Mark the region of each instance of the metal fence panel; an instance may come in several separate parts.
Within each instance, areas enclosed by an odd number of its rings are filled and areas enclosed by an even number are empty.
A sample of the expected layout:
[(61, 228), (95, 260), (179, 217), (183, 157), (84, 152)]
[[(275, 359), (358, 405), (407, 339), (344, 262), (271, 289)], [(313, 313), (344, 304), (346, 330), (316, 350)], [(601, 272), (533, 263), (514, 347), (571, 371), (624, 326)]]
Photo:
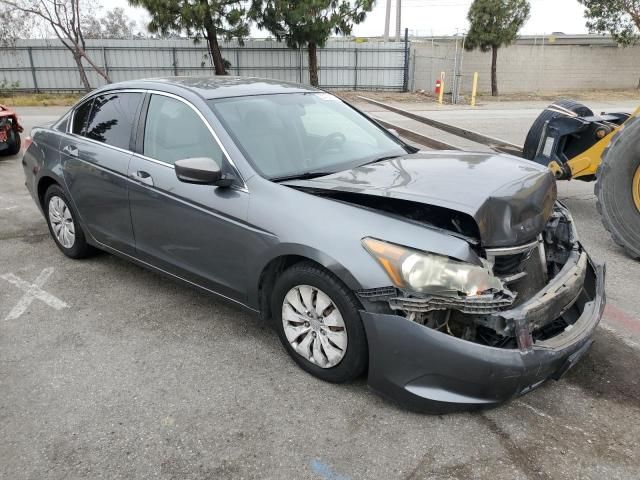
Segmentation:
[[(87, 40), (87, 52), (94, 63), (106, 69), (113, 82), (143, 78), (179, 75), (213, 75), (212, 63), (206, 44), (183, 39), (167, 40)], [(403, 43), (370, 41), (363, 43), (344, 40), (331, 40), (318, 53), (320, 87), (336, 89), (358, 89), (403, 90), (405, 56)], [(19, 83), (19, 90), (35, 91), (70, 91), (83, 90), (72, 54), (58, 40), (22, 40), (13, 47), (0, 50), (0, 83)], [(247, 40), (242, 45), (237, 42), (225, 42), (221, 44), (222, 55), (230, 63), (229, 74), (260, 77), (287, 81), (309, 83), (308, 52), (304, 49), (289, 49), (285, 44), (267, 40)], [(85, 61), (86, 72), (92, 87), (103, 85), (104, 81)]]

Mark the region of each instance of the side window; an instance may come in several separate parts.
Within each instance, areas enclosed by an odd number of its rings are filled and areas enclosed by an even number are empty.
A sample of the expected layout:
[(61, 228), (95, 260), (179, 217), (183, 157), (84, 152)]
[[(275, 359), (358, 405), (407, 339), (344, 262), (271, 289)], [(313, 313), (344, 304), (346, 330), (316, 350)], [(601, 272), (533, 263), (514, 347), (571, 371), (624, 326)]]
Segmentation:
[(124, 149), (129, 149), (131, 135), (134, 128), (135, 116), (139, 105), (142, 99), (142, 93), (125, 93), (104, 94), (95, 98), (88, 120), (88, 125), (86, 133), (87, 137), (93, 140)]
[(171, 164), (180, 159), (203, 157), (211, 158), (222, 164), (223, 152), (202, 120), (190, 106), (176, 99), (160, 95), (152, 95), (149, 104), (145, 127), (143, 152), (145, 156)]
[(73, 124), (72, 133), (80, 135), (84, 135), (86, 130), (87, 121), (89, 114), (93, 101), (93, 99), (91, 99), (76, 108), (73, 118)]

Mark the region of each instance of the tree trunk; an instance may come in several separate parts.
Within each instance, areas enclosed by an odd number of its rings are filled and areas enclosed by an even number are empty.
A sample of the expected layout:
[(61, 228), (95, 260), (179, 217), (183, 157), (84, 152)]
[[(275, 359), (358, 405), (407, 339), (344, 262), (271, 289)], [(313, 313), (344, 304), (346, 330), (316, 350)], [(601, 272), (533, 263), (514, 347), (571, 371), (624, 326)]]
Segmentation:
[(97, 73), (104, 78), (107, 83), (111, 83), (110, 77), (108, 75), (105, 70), (96, 65), (91, 58), (87, 55), (85, 50), (83, 49), (80, 53), (96, 72)]
[(215, 73), (217, 75), (228, 75), (224, 64), (224, 60), (221, 53), (217, 39), (216, 33), (214, 28), (211, 29), (207, 28), (207, 38), (209, 46), (210, 53), (213, 61)]
[(208, 0), (200, 0), (205, 9), (205, 15), (204, 24), (207, 42), (208, 42), (209, 50), (214, 66), (215, 75), (227, 75), (223, 57), (222, 57), (217, 39), (217, 32), (214, 24), (211, 18), (212, 16), (211, 9)]
[(315, 87), (319, 87), (318, 74), (317, 47), (315, 43), (311, 42), (308, 45), (308, 58), (309, 68), (310, 84)]
[(73, 53), (74, 60), (76, 63), (81, 82), (88, 93), (91, 89), (91, 88), (86, 72), (82, 63), (82, 56), (78, 51)]
[(497, 97), (499, 94), (498, 88), (497, 73), (497, 67), (498, 49), (497, 45), (492, 48), (492, 67), (491, 74), (492, 92), (492, 96)]

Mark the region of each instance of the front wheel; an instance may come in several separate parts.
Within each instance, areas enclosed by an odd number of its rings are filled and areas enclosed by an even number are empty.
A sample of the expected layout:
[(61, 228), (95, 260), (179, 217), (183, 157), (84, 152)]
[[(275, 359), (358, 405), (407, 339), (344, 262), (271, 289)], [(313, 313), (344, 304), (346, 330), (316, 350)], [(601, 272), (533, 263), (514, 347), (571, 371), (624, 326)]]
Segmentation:
[(312, 262), (304, 262), (295, 265), (287, 270), (277, 279), (272, 296), (272, 310), (276, 328), (283, 346), (298, 365), (306, 371), (323, 380), (336, 383), (345, 382), (359, 377), (365, 370), (368, 360), (368, 350), (365, 333), (359, 313), (359, 304), (353, 293), (337, 278)]

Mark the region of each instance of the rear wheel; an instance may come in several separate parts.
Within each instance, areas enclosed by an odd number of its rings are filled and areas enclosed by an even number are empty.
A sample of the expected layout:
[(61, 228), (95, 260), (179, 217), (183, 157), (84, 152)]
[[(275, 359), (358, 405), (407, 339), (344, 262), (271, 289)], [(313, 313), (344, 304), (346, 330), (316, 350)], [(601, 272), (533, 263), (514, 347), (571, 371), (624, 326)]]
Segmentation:
[(69, 202), (63, 190), (57, 185), (51, 185), (45, 193), (44, 202), (44, 207), (45, 215), (50, 232), (59, 249), (67, 256), (71, 258), (77, 259), (86, 257), (94, 253), (95, 249), (87, 243), (82, 227), (78, 223), (76, 213), (71, 207)]
[(337, 278), (314, 263), (302, 262), (291, 267), (278, 278), (272, 294), (272, 310), (276, 328), (283, 346), (298, 365), (306, 371), (323, 380), (338, 383), (355, 379), (363, 373), (368, 361), (368, 349), (364, 330), (359, 313), (359, 304), (353, 293)]
[(594, 112), (584, 105), (572, 100), (561, 100), (554, 103), (544, 110), (534, 122), (527, 135), (523, 150), (523, 158), (530, 160), (534, 160), (547, 122), (564, 114), (558, 112), (564, 110), (575, 113), (580, 116), (592, 116)]
[(605, 227), (611, 234), (614, 241), (623, 248), (632, 258), (640, 259), (640, 120), (636, 118), (627, 123), (613, 138), (610, 145), (604, 153), (602, 162), (598, 170), (595, 191), (597, 198), (597, 205)]

